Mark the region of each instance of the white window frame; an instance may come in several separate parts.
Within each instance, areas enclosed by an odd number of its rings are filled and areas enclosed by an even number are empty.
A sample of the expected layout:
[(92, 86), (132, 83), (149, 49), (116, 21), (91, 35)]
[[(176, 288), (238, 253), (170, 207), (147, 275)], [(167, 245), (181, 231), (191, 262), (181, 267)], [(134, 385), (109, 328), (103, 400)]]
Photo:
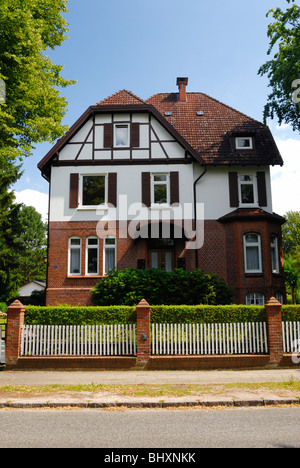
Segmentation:
[[(73, 236), (69, 238), (68, 245), (68, 275), (71, 276), (81, 276), (82, 268), (82, 241), (81, 237), (77, 236)], [(79, 251), (79, 257), (80, 261), (79, 272), (77, 273), (71, 272), (71, 258), (72, 254), (71, 250), (75, 250), (73, 249), (78, 249)], [(72, 246), (72, 240), (80, 240), (80, 244), (77, 246)]]
[[(114, 148), (129, 148), (130, 146), (130, 124), (128, 123), (123, 123), (119, 122), (114, 124)], [(127, 139), (126, 144), (117, 144), (117, 129), (119, 128), (127, 128)]]
[[(103, 275), (107, 275), (108, 274), (110, 270), (108, 271), (106, 271), (106, 249), (113, 249), (114, 251), (114, 262), (115, 266), (114, 267), (116, 270), (117, 266), (117, 238), (114, 236), (107, 236), (103, 238)], [(115, 240), (115, 244), (113, 245), (106, 245), (106, 240), (109, 239), (113, 239)]]
[[(251, 172), (244, 172), (238, 174), (238, 180), (239, 194), (240, 206), (247, 207), (251, 207), (258, 206), (258, 204), (256, 201), (258, 197), (257, 191), (257, 187), (256, 174), (255, 174)], [(242, 201), (242, 185), (252, 185), (253, 189), (253, 203), (246, 203)], [(250, 176), (252, 177), (252, 181), (242, 181), (241, 178), (246, 176)]]
[[(86, 276), (99, 276), (99, 238), (96, 236), (90, 236), (86, 238), (86, 267), (85, 272)], [(88, 251), (91, 249), (97, 249), (97, 271), (94, 273), (90, 273), (88, 270)], [(89, 245), (89, 240), (97, 240), (97, 244), (93, 245)]]
[[(79, 175), (79, 207), (77, 207), (81, 210), (93, 210), (101, 208), (108, 209), (107, 201), (108, 199), (108, 174), (104, 173), (84, 173)], [(105, 199), (103, 204), (95, 205), (83, 205), (83, 181), (84, 177), (99, 177), (97, 176), (101, 176), (105, 178)]]
[[(262, 273), (262, 264), (261, 243), (261, 238), (260, 234), (253, 232), (249, 232), (245, 234), (244, 235), (243, 239), (244, 247), (244, 257), (245, 273)], [(247, 248), (251, 248), (249, 247), (256, 247), (258, 251), (258, 260), (259, 268), (257, 269), (249, 269), (247, 263)], [(248, 235), (252, 235), (250, 234), (258, 236), (257, 237), (257, 242), (247, 242), (246, 237)]]
[[(278, 240), (278, 236), (274, 234), (272, 234), (270, 240), (271, 258), (271, 265), (272, 273), (275, 274), (279, 274), (279, 259)], [(272, 251), (274, 251), (275, 255), (275, 269), (273, 269)]]
[(265, 298), (263, 294), (261, 293), (248, 293), (246, 296), (246, 305), (262, 305), (262, 307), (265, 303)]
[[(241, 136), (240, 137), (236, 137), (235, 140), (236, 150), (252, 150), (253, 148), (253, 141), (252, 137), (244, 136), (245, 137)], [(239, 140), (247, 140), (249, 141), (249, 145), (248, 147), (240, 146), (239, 145)]]
[[(166, 172), (154, 172), (156, 173), (151, 173), (151, 206), (155, 208), (156, 207), (162, 208), (166, 207), (170, 207), (170, 174)], [(165, 203), (159, 203), (155, 202), (155, 186), (157, 186), (158, 185), (166, 185), (167, 198), (167, 202)], [(162, 175), (166, 176), (166, 181), (155, 181), (155, 176), (162, 176)]]

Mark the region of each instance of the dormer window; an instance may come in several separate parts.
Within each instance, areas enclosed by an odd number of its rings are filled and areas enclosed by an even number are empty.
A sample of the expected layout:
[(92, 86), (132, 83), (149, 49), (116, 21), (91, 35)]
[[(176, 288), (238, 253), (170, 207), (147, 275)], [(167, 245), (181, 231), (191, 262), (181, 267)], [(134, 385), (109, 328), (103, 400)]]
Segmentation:
[(249, 149), (253, 149), (253, 144), (252, 137), (236, 137), (235, 142), (236, 140), (236, 149), (238, 150)]

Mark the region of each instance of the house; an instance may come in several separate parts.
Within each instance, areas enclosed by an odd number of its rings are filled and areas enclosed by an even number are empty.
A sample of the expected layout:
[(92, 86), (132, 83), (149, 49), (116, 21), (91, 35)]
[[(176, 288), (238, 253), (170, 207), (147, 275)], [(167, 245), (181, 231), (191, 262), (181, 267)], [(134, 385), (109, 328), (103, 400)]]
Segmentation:
[(22, 298), (29, 298), (34, 291), (44, 291), (46, 287), (46, 283), (41, 281), (34, 280), (20, 287), (18, 294), (19, 297)]
[(111, 269), (156, 267), (170, 271), (176, 268), (194, 269), (199, 268), (222, 277), (233, 290), (235, 303), (262, 304), (272, 296), (284, 301), (285, 296), (281, 229), (284, 219), (273, 212), (270, 175), (270, 166), (284, 164), (269, 129), (261, 123), (202, 93), (187, 93), (188, 78), (177, 78), (178, 92), (157, 94), (144, 101), (129, 91), (122, 90), (90, 107), (86, 111), (41, 161), (38, 166), (50, 186), (47, 304), (53, 305), (58, 302), (74, 304), (90, 304), (90, 289)]

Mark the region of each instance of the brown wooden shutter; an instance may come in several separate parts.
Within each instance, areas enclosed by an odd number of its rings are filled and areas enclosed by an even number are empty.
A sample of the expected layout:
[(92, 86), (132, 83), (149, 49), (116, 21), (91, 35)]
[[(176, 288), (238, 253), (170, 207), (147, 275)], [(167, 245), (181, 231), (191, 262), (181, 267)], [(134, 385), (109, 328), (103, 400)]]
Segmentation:
[(77, 208), (78, 206), (78, 199), (79, 179), (79, 174), (70, 174), (70, 188), (69, 207), (72, 208)]
[(151, 189), (150, 176), (150, 172), (143, 172), (142, 175), (142, 202), (145, 206), (150, 207), (151, 205)]
[(108, 203), (112, 204), (115, 207), (117, 207), (117, 173), (109, 173), (108, 176)]
[(238, 207), (239, 205), (238, 186), (238, 176), (237, 172), (229, 172), (229, 182), (230, 202), (230, 207)]
[(139, 123), (132, 123), (131, 126), (131, 134), (130, 138), (131, 142), (131, 147), (139, 147), (140, 145), (140, 127)]
[(104, 148), (112, 148), (113, 146), (113, 125), (111, 124), (104, 124)]
[(257, 177), (258, 197), (258, 202), (259, 206), (263, 207), (267, 206), (267, 198), (266, 185), (266, 181), (265, 172), (257, 172)]
[(179, 203), (179, 173), (177, 172), (170, 172), (170, 204)]

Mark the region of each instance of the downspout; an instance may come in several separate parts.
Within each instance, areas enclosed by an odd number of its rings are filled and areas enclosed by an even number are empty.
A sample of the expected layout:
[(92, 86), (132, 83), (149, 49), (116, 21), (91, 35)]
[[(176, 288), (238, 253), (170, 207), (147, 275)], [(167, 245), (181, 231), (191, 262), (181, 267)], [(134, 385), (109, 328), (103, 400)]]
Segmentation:
[[(196, 186), (200, 179), (206, 174), (207, 170), (207, 166), (204, 166), (204, 170), (202, 174), (196, 179), (193, 185), (194, 203), (194, 230), (196, 233), (197, 221), (197, 205)], [(195, 250), (195, 262), (196, 270), (198, 267), (198, 252), (196, 248)]]

